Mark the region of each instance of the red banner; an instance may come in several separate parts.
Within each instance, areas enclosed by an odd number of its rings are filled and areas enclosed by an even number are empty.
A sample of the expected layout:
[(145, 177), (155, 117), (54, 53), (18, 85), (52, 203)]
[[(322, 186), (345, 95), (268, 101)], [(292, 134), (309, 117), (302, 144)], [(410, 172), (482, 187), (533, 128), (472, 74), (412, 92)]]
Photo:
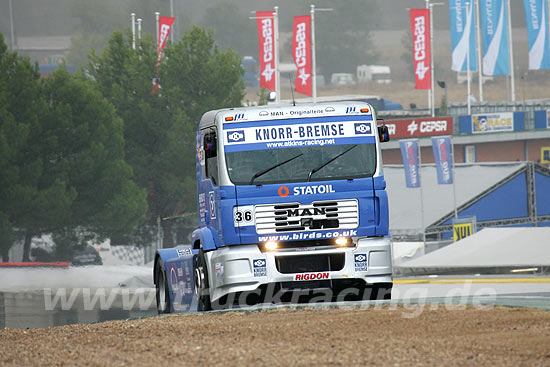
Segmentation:
[(295, 16), (294, 19), (292, 46), (292, 51), (297, 70), (297, 74), (295, 82), (295, 91), (305, 95), (312, 96), (312, 84), (311, 35), (311, 18), (310, 14), (305, 16)]
[(275, 35), (273, 11), (260, 11), (256, 12), (259, 43), (260, 78), (260, 87), (266, 88), (272, 91), (275, 91), (275, 79), (276, 75), (275, 60), (275, 52), (274, 37)]
[(162, 56), (162, 51), (165, 46), (173, 24), (176, 18), (173, 17), (159, 17), (159, 25), (157, 45), (158, 45), (158, 53), (157, 62), (160, 63)]
[(434, 117), (436, 118), (427, 117), (425, 118), (385, 121), (385, 124), (388, 128), (391, 139), (398, 138), (406, 138), (426, 136), (445, 135), (453, 135), (453, 117)]
[(416, 87), (416, 89), (431, 89), (431, 72), (430, 67), (431, 63), (430, 50), (430, 24), (429, 9), (410, 9), (410, 17), (411, 29), (413, 37), (413, 53)]
[[(173, 17), (159, 17), (159, 24), (157, 44), (157, 63), (156, 68), (158, 72), (160, 63), (162, 59), (163, 55), (163, 50), (166, 45), (166, 42), (170, 33), (173, 24), (176, 18)], [(159, 83), (157, 78), (153, 78), (152, 82), (153, 88), (152, 93), (154, 94), (160, 87)]]

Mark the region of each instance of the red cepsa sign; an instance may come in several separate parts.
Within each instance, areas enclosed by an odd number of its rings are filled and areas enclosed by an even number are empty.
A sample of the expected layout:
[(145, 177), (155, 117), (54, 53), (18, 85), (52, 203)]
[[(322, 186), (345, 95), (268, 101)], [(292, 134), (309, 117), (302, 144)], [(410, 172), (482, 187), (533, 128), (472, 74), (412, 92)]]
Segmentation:
[(390, 138), (407, 138), (424, 136), (445, 135), (452, 135), (453, 131), (453, 117), (437, 117), (433, 118), (428, 117), (423, 118), (400, 120), (393, 120), (384, 122), (388, 129)]

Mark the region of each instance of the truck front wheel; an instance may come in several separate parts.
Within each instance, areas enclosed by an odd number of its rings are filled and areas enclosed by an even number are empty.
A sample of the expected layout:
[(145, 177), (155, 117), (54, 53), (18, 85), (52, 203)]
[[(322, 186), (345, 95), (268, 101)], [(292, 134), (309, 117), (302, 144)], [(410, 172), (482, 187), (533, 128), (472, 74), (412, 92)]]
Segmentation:
[(208, 311), (212, 309), (210, 300), (209, 287), (208, 270), (203, 250), (201, 249), (198, 254), (194, 256), (194, 278), (195, 296), (198, 302), (198, 311)]
[(374, 300), (391, 300), (391, 295), (393, 284), (391, 283), (381, 283), (374, 286), (373, 291), (371, 294), (371, 299)]

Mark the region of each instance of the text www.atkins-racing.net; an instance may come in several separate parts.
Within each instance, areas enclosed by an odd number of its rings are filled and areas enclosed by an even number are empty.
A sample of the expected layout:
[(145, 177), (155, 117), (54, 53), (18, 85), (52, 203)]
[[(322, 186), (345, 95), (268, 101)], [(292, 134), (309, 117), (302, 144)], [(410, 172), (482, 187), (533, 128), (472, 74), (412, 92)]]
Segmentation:
[(273, 143), (266, 143), (267, 148), (274, 148), (291, 147), (310, 146), (314, 146), (335, 145), (335, 139), (313, 139), (311, 140), (289, 141)]

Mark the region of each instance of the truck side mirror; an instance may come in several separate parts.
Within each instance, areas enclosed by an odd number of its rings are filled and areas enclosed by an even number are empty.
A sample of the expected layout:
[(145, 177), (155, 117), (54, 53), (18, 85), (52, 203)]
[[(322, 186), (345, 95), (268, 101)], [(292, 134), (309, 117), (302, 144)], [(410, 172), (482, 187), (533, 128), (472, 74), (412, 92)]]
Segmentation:
[(377, 127), (378, 129), (378, 133), (380, 142), (386, 142), (390, 141), (389, 131), (387, 126), (386, 125), (382, 125)]

